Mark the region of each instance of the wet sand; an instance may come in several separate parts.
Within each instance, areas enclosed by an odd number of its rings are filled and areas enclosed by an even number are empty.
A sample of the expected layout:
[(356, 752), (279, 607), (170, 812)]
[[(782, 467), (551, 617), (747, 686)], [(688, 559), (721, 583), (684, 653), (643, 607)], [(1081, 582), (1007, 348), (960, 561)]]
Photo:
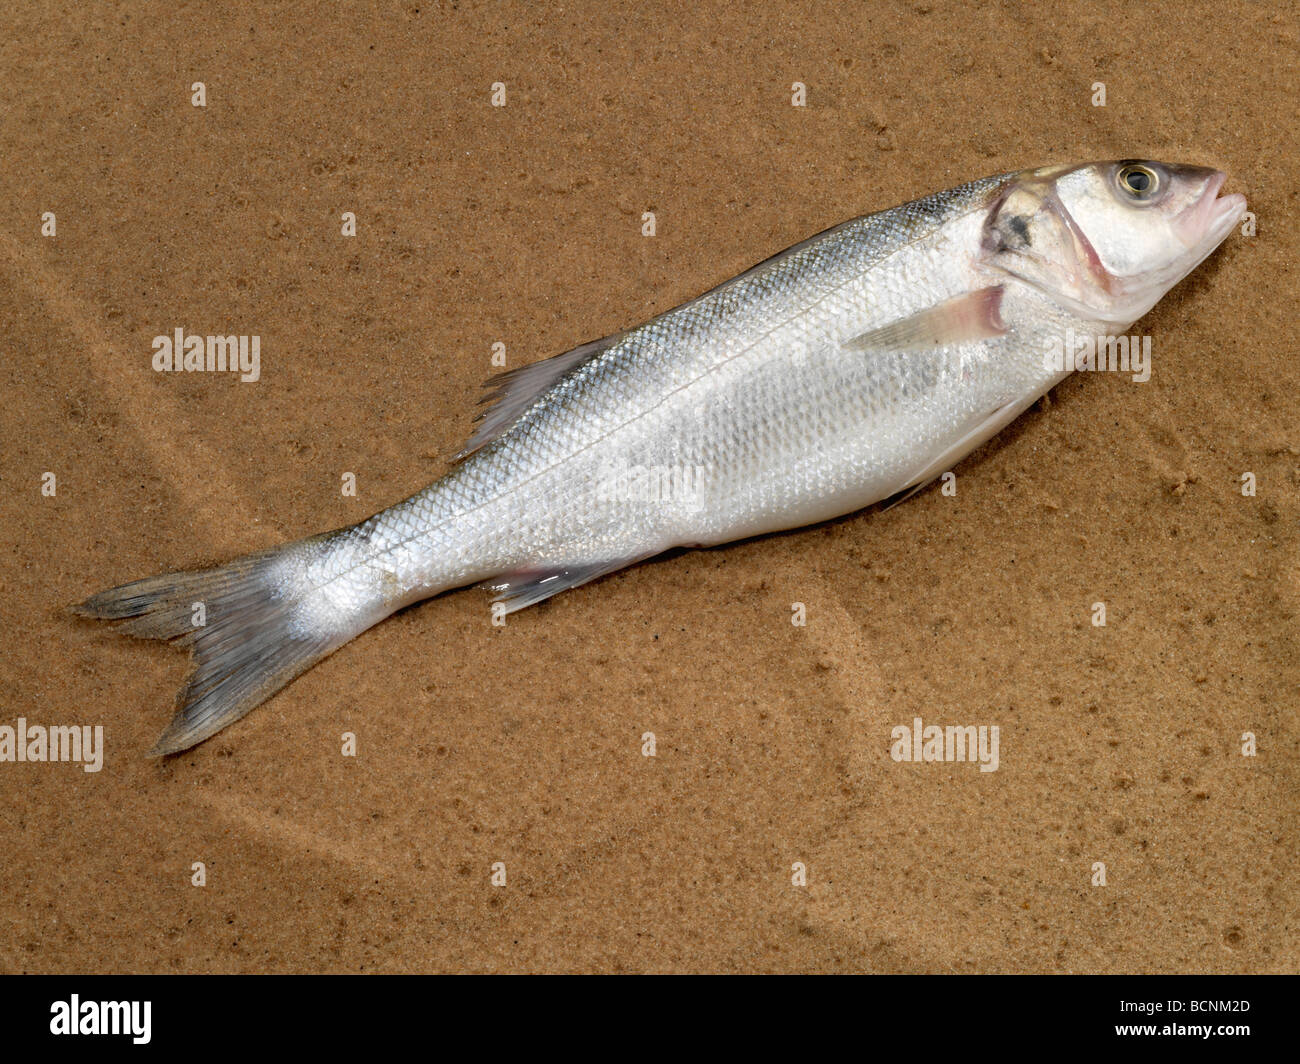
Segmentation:
[[(1296, 972), (1300, 395), (1296, 310), (1297, 28), (1261, 4), (833, 5), (640, 14), (633, 5), (436, 4), (415, 0), (326, 17), (313, 5), (182, 13), (163, 3), (6, 13), (0, 168), (0, 476), (0, 723), (103, 725), (105, 765), (0, 763), (0, 897), (12, 931), (0, 941), (2, 972), (494, 971)], [(956, 497), (932, 488), (893, 510), (635, 567), (491, 626), (483, 592), (463, 591), (411, 608), (367, 633), (217, 738), (165, 763), (146, 757), (188, 669), (184, 654), (67, 619), (60, 608), (112, 583), (222, 559), (358, 520), (434, 480), (466, 437), (496, 341), (516, 367), (649, 318), (832, 224), (983, 175), (1056, 161), (1137, 156), (1221, 166), (1258, 216), (1258, 234), (1227, 243), (1136, 327), (1154, 339), (1151, 381), (1079, 373), (959, 467)], [(174, 329), (261, 337), (260, 378), (153, 371), (151, 340)], [(891, 728), (913, 721), (1000, 726), (1000, 766), (895, 763)]]

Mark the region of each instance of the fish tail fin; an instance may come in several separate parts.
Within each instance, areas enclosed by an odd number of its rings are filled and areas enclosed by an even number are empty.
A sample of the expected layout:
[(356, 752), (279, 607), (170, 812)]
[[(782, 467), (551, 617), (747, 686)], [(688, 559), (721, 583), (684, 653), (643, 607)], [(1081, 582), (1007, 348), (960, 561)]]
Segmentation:
[(236, 559), (214, 568), (162, 574), (103, 591), (70, 608), (75, 615), (112, 622), (119, 631), (135, 637), (161, 640), (191, 649), (196, 667), (178, 695), (175, 716), (149, 753), (155, 757), (184, 751), (236, 721), (362, 630), (341, 633), (325, 630), (309, 616), (311, 589), (301, 578), (302, 560), (321, 550), (330, 533)]

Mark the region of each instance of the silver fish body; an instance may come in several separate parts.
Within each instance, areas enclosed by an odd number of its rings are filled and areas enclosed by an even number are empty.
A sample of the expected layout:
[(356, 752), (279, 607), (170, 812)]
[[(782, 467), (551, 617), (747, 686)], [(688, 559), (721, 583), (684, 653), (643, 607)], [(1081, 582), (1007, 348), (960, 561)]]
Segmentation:
[[(1044, 338), (1070, 327), (1089, 333), (1093, 327), (1027, 285), (1013, 280), (1001, 303), (1008, 336), (919, 350), (853, 352), (844, 344), (872, 329), (994, 282), (976, 258), (990, 200), (1005, 179), (991, 178), (843, 225), (624, 335), (538, 398), (506, 432), (428, 489), (358, 525), (358, 535), (332, 543), (307, 571), (321, 585), (342, 568), (356, 573), (338, 606), (379, 601), (387, 588), (399, 590), (398, 604), (503, 574), (607, 571), (679, 546), (711, 545), (815, 522), (859, 509), (908, 488), (944, 454), (952, 464), (983, 440), (970, 434), (997, 411), (1031, 403), (1065, 375), (1044, 368)], [(667, 487), (655, 498), (639, 498), (632, 482), (637, 471)]]
[[(1245, 204), (1215, 197), (1223, 177), (1210, 171), (1142, 163), (1172, 203), (1128, 206), (1128, 190), (1100, 189), (1128, 164), (1090, 164), (991, 177), (838, 226), (635, 329), (494, 380), (496, 401), (457, 466), (430, 487), (349, 529), (310, 538), (220, 569), (140, 581), (89, 599), (82, 612), (119, 621), (133, 634), (176, 639), (195, 648), (199, 667), (157, 752), (184, 749), (234, 720), (323, 656), (404, 605), (469, 583), (487, 582), (510, 611), (672, 548), (719, 544), (845, 514), (930, 481), (993, 435), (1069, 373), (1045, 357), (1065, 336), (1102, 337), (1121, 330), (1220, 242)], [(205, 591), (212, 597), (207, 631), (189, 630), (167, 603)], [(266, 589), (264, 609), (248, 609), (249, 586)], [(1105, 234), (1084, 234), (1070, 207)], [(1139, 220), (1106, 205), (1108, 194)], [(239, 644), (240, 624), (252, 635)]]

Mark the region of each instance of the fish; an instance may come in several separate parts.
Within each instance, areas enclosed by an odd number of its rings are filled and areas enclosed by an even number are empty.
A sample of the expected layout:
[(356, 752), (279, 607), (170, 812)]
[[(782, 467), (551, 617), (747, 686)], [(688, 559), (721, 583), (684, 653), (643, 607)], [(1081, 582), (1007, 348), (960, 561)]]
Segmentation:
[(1212, 168), (1137, 159), (1048, 166), (990, 176), (834, 226), (643, 324), (489, 379), (478, 425), (446, 474), (417, 493), (356, 524), (208, 567), (150, 577), (97, 593), (71, 609), (79, 616), (110, 622), (127, 635), (166, 641), (191, 651), (194, 666), (152, 755), (179, 754), (238, 720), (331, 653), (404, 606), (473, 584), (496, 592), (490, 606), (500, 617), (676, 548), (702, 548), (817, 523), (917, 492), (1001, 430), (1079, 366), (1048, 355), (1071, 337), (1102, 341), (1125, 331), (1222, 243), (1246, 209), (1244, 196), (1220, 194), (1227, 175)]

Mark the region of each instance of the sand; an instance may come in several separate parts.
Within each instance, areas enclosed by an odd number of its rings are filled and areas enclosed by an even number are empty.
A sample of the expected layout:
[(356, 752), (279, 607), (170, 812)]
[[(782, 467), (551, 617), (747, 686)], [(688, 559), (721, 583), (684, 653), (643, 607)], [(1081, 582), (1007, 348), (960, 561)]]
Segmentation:
[[(104, 765), (0, 763), (0, 970), (11, 972), (497, 971), (1278, 972), (1297, 970), (1297, 627), (1300, 598), (1300, 370), (1296, 355), (1297, 28), (1265, 4), (694, 5), (646, 14), (631, 5), (408, 3), (236, 6), (206, 11), (167, 4), (28, 6), (5, 15), (0, 170), (0, 476), (0, 723), (103, 725)], [(496, 341), (517, 366), (647, 319), (826, 226), (983, 175), (1056, 161), (1137, 156), (1221, 166), (1258, 216), (1257, 236), (1237, 235), (1137, 326), (1155, 344), (1151, 381), (1079, 373), (960, 467), (955, 498), (932, 488), (901, 506), (803, 531), (644, 564), (491, 626), (483, 592), (462, 591), (410, 609), (370, 631), (213, 741), (166, 762), (146, 758), (188, 667), (184, 654), (67, 619), (59, 609), (103, 587), (166, 569), (191, 567), (356, 521), (434, 480), (466, 437)], [(260, 336), (260, 379), (153, 371), (153, 337), (175, 330)], [(1000, 727), (1000, 768), (892, 761), (890, 729), (913, 721)]]

